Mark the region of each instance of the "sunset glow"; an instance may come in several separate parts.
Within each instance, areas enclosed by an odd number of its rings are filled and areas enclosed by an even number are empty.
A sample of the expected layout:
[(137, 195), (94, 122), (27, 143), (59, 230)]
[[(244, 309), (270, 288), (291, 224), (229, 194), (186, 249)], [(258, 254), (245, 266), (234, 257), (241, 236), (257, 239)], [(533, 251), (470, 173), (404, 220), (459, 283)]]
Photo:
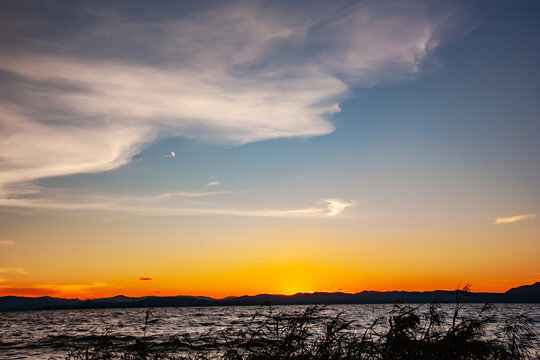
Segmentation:
[(537, 2), (519, 2), (491, 7), (465, 2), (413, 2), (364, 1), (354, 2), (179, 2), (158, 8), (149, 3), (131, 7), (112, 2), (24, 6), (16, 1), (0, 4), (0, 285), (0, 295), (43, 296), (86, 299), (116, 296), (156, 296), (189, 295), (219, 298), (244, 295), (405, 290), (452, 290), (469, 283), (474, 291), (504, 292), (511, 288), (540, 281), (540, 56)]

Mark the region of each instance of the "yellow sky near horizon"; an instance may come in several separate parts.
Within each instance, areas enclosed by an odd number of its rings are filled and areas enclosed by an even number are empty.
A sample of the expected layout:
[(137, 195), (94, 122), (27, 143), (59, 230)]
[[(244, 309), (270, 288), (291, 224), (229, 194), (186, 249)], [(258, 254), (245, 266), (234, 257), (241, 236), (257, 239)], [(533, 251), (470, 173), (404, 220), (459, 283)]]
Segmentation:
[(104, 223), (91, 218), (71, 218), (68, 223), (64, 216), (40, 222), (33, 222), (33, 226), (17, 230), (18, 238), (11, 244), (2, 246), (0, 295), (44, 296), (95, 298), (121, 294), (129, 296), (168, 295), (195, 295), (217, 297), (252, 295), (263, 293), (286, 294), (316, 291), (340, 291), (352, 293), (364, 290), (451, 290), (468, 283), (474, 291), (503, 292), (515, 286), (533, 283), (539, 279), (536, 254), (540, 252), (540, 244), (535, 240), (539, 230), (534, 222), (505, 225), (486, 224), (480, 227), (437, 227), (420, 229), (413, 226), (403, 227), (400, 233), (379, 227), (382, 220), (359, 221), (355, 220), (305, 220), (292, 226), (289, 219), (272, 220), (235, 218), (214, 220), (214, 228), (204, 227), (205, 220), (200, 218), (181, 221), (170, 219), (130, 219), (131, 228), (127, 229), (124, 221)]
[(267, 1), (206, 1), (150, 2), (79, 2), (73, 7), (60, 2), (0, 2), (0, 295), (94, 298), (113, 296), (196, 295), (216, 297), (325, 291), (452, 290), (469, 283), (474, 291), (500, 292), (540, 280), (540, 67), (539, 26), (540, 2), (478, 3), (416, 0), (411, 2), (371, 1), (272, 2)]

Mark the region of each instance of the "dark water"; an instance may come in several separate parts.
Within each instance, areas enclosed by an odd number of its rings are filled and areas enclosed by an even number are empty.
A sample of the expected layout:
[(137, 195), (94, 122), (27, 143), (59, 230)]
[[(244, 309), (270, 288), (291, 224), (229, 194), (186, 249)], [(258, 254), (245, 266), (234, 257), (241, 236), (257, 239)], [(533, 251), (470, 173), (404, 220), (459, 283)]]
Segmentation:
[[(146, 309), (102, 309), (98, 310), (68, 310), (17, 312), (0, 313), (0, 359), (63, 359), (70, 347), (88, 342), (90, 335), (103, 333), (106, 329), (119, 338), (132, 342), (142, 338)], [(257, 311), (278, 313), (302, 311), (306, 306), (277, 306), (270, 309), (266, 308), (262, 310), (258, 307), (204, 307), (182, 308), (160, 308), (152, 309), (152, 318), (157, 320), (148, 327), (146, 340), (155, 343), (165, 342), (175, 335), (189, 334), (195, 337), (203, 334), (219, 336), (221, 331), (245, 326), (251, 322)], [(367, 305), (330, 305), (323, 308), (319, 327), (315, 326), (315, 330), (322, 330), (323, 323), (341, 313), (343, 318), (352, 322), (352, 331), (361, 331), (367, 328), (379, 317), (387, 317), (393, 309), (393, 305), (383, 304)], [(533, 321), (536, 332), (540, 334), (540, 304), (497, 304), (487, 313), (495, 316), (496, 322), (492, 329), (488, 329), (488, 335), (507, 320), (521, 314), (527, 314)], [(482, 304), (465, 304), (461, 316), (473, 316), (479, 314)], [(427, 311), (428, 304), (417, 305), (419, 314)], [(453, 312), (453, 305), (443, 305), (443, 310), (449, 314)], [(384, 328), (389, 321), (382, 321), (378, 327)]]

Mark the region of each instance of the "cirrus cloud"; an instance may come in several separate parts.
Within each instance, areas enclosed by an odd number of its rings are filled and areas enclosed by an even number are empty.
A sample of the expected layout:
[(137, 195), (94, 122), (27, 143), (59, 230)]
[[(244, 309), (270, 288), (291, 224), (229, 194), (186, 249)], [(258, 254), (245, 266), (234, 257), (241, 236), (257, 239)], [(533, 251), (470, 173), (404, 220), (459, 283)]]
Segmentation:
[(323, 199), (320, 201), (328, 205), (328, 211), (327, 216), (335, 216), (339, 214), (345, 210), (346, 208), (354, 205), (354, 202), (347, 202), (341, 199)]
[(506, 224), (520, 221), (529, 220), (536, 218), (539, 215), (534, 213), (533, 214), (517, 215), (516, 216), (497, 218), (494, 223), (495, 224)]
[[(356, 202), (337, 199), (331, 199), (325, 198), (318, 201), (325, 206), (285, 209), (247, 208), (233, 208), (214, 205), (210, 206), (199, 203), (186, 203), (187, 200), (230, 194), (230, 191), (201, 192), (186, 192), (178, 191), (148, 196), (131, 197), (113, 196), (109, 195), (104, 197), (93, 195), (86, 196), (79, 193), (75, 197), (66, 197), (61, 195), (35, 198), (29, 197), (24, 197), (5, 199), (0, 198), (0, 206), (6, 206), (16, 208), (32, 208), (65, 211), (75, 210), (80, 211), (98, 210), (118, 212), (143, 213), (148, 215), (169, 216), (189, 216), (216, 215), (254, 217), (299, 218), (311, 218), (334, 217), (340, 214), (347, 208), (353, 206)], [(181, 198), (183, 202), (179, 203), (175, 198)]]
[[(136, 16), (112, 8), (72, 8), (65, 18), (85, 12), (85, 22), (71, 28), (63, 22), (43, 18), (38, 22), (11, 18), (2, 25), (3, 38), (0, 42), (0, 81), (8, 91), (0, 91), (0, 197), (9, 197), (8, 185), (46, 177), (111, 170), (127, 163), (144, 145), (161, 137), (180, 136), (236, 145), (268, 139), (288, 137), (311, 137), (330, 133), (335, 129), (329, 118), (339, 111), (339, 103), (353, 86), (368, 86), (407, 79), (419, 73), (421, 61), (443, 40), (441, 36), (457, 16), (456, 10), (442, 7), (433, 12), (423, 0), (405, 4), (381, 1), (368, 1), (349, 4), (321, 3), (316, 12), (304, 6), (253, 2), (229, 3), (172, 16), (165, 11), (152, 17)], [(55, 31), (40, 31), (41, 26)]]

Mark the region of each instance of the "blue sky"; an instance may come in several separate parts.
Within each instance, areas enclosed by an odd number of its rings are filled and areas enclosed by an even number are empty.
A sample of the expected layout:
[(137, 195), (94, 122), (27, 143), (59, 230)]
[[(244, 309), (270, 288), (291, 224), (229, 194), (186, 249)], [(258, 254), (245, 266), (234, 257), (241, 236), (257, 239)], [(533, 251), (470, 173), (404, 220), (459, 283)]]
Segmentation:
[[(215, 176), (228, 191), (262, 192), (267, 194), (249, 194), (255, 204), (263, 199), (271, 205), (295, 206), (290, 191), (305, 202), (318, 200), (317, 195), (375, 200), (383, 198), (418, 198), (422, 195), (460, 197), (501, 198), (502, 206), (485, 213), (485, 217), (496, 216), (498, 212), (535, 212), (539, 167), (538, 160), (539, 107), (538, 72), (536, 64), (539, 57), (534, 11), (536, 5), (530, 2), (522, 5), (515, 4), (508, 13), (508, 4), (494, 4), (490, 9), (469, 7), (466, 35), (462, 29), (454, 29), (459, 35), (418, 61), (419, 73), (407, 74), (410, 78), (374, 86), (351, 85), (346, 98), (339, 103), (340, 110), (330, 118), (329, 125), (336, 129), (323, 136), (267, 140), (239, 145), (226, 139), (211, 141), (161, 135), (159, 139), (140, 145), (124, 166), (105, 173), (85, 174), (40, 180), (39, 184), (97, 190), (148, 193), (179, 190), (202, 191)], [(174, 158), (163, 157), (172, 151), (176, 152)], [(502, 208), (509, 203), (511, 209)]]
[[(540, 84), (539, 3), (535, 1), (455, 2), (414, 2), (368, 1), (279, 3), (257, 2), (162, 3), (159, 7), (144, 2), (44, 3), (3, 2), (0, 44), (0, 186), (1, 236), (6, 243), (26, 241), (24, 230), (38, 215), (62, 226), (65, 213), (82, 212), (92, 221), (105, 217), (140, 221), (140, 215), (184, 224), (200, 222), (200, 227), (189, 227), (193, 237), (204, 236), (206, 226), (224, 226), (237, 238), (253, 236), (250, 227), (283, 228), (283, 233), (325, 228), (334, 229), (338, 248), (345, 252), (354, 233), (398, 237), (398, 233), (416, 231), (420, 238), (437, 243), (449, 242), (443, 233), (482, 239), (519, 239), (521, 250), (511, 261), (536, 248), (533, 239), (540, 234), (537, 215), (540, 211)], [(514, 223), (526, 224), (515, 232), (494, 229)], [(14, 263), (25, 256), (22, 249), (4, 262)], [(538, 275), (529, 269), (519, 276), (529, 279)], [(495, 225), (498, 219), (514, 219)]]

